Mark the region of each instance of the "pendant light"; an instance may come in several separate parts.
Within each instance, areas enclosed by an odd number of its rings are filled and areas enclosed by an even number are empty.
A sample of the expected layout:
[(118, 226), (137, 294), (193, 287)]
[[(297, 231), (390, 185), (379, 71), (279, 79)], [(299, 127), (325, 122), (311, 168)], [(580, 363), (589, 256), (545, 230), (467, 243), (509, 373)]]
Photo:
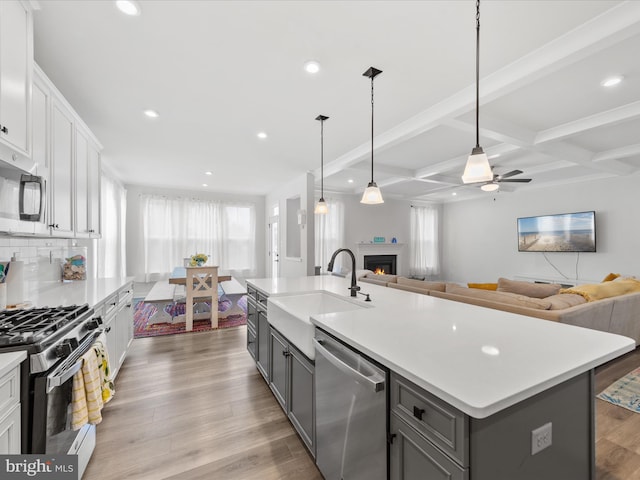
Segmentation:
[(383, 72), (382, 71), (371, 66), (363, 75), (371, 78), (371, 180), (364, 192), (360, 203), (367, 204), (379, 204), (384, 203), (381, 192), (374, 180), (373, 170), (374, 166), (373, 160), (374, 152), (374, 77)]
[(323, 125), (325, 120), (329, 118), (329, 117), (323, 115), (319, 115), (316, 120), (320, 121), (321, 127), (321, 150), (320, 148), (321, 154), (321, 195), (319, 200), (314, 210), (314, 214), (328, 214), (328, 207), (324, 199), (323, 192), (323, 137)]
[(493, 174), (486, 155), (479, 143), (479, 52), (480, 30), (480, 0), (476, 0), (476, 28), (477, 32), (476, 39), (476, 145), (472, 150), (471, 154), (468, 158), (464, 172), (462, 176), (463, 184), (488, 181), (493, 180)]

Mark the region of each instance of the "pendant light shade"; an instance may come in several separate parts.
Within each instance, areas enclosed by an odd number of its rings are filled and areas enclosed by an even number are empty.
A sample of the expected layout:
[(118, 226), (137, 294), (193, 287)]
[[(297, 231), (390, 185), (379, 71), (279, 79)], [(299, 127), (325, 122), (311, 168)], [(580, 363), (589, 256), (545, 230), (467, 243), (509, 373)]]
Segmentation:
[(380, 204), (384, 202), (381, 192), (374, 180), (374, 99), (374, 77), (383, 72), (382, 71), (373, 67), (371, 67), (362, 75), (371, 78), (371, 180), (364, 192), (360, 203), (367, 204)]
[(469, 183), (493, 181), (493, 173), (489, 164), (487, 156), (479, 144), (479, 51), (480, 29), (480, 0), (476, 0), (476, 28), (477, 32), (476, 39), (476, 145), (468, 158), (464, 172), (462, 176), (463, 183)]
[(321, 195), (319, 200), (314, 209), (314, 214), (328, 214), (328, 207), (324, 199), (323, 194), (323, 179), (324, 181), (323, 172), (323, 125), (325, 120), (329, 118), (329, 117), (323, 115), (319, 115), (316, 120), (320, 121), (321, 127), (321, 134), (320, 138), (321, 142)]

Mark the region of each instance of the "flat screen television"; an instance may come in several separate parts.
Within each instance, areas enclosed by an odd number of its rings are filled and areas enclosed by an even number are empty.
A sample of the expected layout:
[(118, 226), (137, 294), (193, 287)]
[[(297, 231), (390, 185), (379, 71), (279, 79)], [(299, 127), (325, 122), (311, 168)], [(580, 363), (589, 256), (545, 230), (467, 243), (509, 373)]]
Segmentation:
[(518, 239), (518, 251), (523, 252), (596, 252), (596, 245), (595, 211), (581, 212), (517, 218)]

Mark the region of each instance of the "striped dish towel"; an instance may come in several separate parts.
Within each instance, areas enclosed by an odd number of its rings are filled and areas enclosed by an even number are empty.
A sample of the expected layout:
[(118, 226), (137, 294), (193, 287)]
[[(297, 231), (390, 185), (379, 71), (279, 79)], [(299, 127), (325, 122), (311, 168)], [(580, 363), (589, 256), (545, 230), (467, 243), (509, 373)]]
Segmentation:
[(77, 430), (87, 423), (98, 424), (102, 421), (101, 410), (103, 406), (101, 381), (97, 358), (94, 349), (92, 347), (81, 357), (84, 366), (73, 376), (72, 408), (71, 429)]

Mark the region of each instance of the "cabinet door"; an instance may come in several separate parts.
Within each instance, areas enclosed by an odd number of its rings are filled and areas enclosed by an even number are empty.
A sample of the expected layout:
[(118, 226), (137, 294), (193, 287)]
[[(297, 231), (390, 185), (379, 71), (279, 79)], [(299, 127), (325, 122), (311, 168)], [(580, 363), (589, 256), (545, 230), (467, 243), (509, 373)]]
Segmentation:
[(4, 412), (0, 412), (0, 454), (21, 454), (21, 427), (20, 423), (21, 415), (21, 404), (16, 404), (11, 409), (9, 414), (4, 417)]
[(76, 129), (75, 138), (75, 205), (76, 219), (75, 223), (77, 236), (88, 236), (89, 225), (88, 212), (88, 139), (86, 134), (80, 129)]
[(90, 140), (88, 150), (88, 216), (88, 231), (91, 238), (100, 238), (101, 232), (101, 160), (98, 146)]
[(424, 479), (435, 480), (468, 480), (468, 470), (463, 468), (441, 452), (425, 438), (420, 435), (411, 427), (392, 412), (390, 416), (390, 428), (391, 440), (389, 462), (390, 460), (390, 480), (420, 480)]
[(133, 338), (133, 319), (132, 296), (132, 289), (129, 288), (119, 291), (119, 301), (118, 312), (116, 317), (117, 329), (118, 355), (118, 364), (120, 367), (123, 363)]
[(0, 1), (0, 125), (2, 129), (0, 133), (0, 141), (9, 145), (25, 155), (30, 157), (30, 144), (28, 134), (28, 126), (30, 121), (31, 101), (30, 97), (33, 59), (33, 36), (31, 24), (31, 13), (27, 11), (21, 2), (16, 0)]
[(285, 338), (280, 335), (275, 329), (271, 328), (269, 336), (270, 340), (270, 373), (269, 377), (270, 381), (269, 385), (275, 397), (283, 409), (287, 412), (287, 393), (289, 354), (288, 343)]
[(294, 347), (290, 345), (290, 360), (289, 391), (288, 402), (289, 408), (288, 417), (296, 429), (313, 456), (315, 457), (315, 414), (314, 365), (300, 352)]
[(53, 98), (52, 117), (52, 157), (51, 188), (51, 235), (73, 237), (73, 199), (72, 195), (73, 179), (73, 115), (61, 104)]
[(267, 382), (269, 382), (270, 376), (270, 356), (269, 351), (271, 342), (270, 339), (270, 326), (268, 322), (266, 313), (260, 310), (258, 312), (256, 337), (258, 337), (257, 356), (257, 360), (256, 364), (258, 369)]
[(109, 361), (111, 368), (114, 381), (119, 370), (119, 360), (118, 343), (117, 322), (114, 315), (107, 315), (105, 318), (105, 324), (107, 343), (107, 349), (109, 356)]

